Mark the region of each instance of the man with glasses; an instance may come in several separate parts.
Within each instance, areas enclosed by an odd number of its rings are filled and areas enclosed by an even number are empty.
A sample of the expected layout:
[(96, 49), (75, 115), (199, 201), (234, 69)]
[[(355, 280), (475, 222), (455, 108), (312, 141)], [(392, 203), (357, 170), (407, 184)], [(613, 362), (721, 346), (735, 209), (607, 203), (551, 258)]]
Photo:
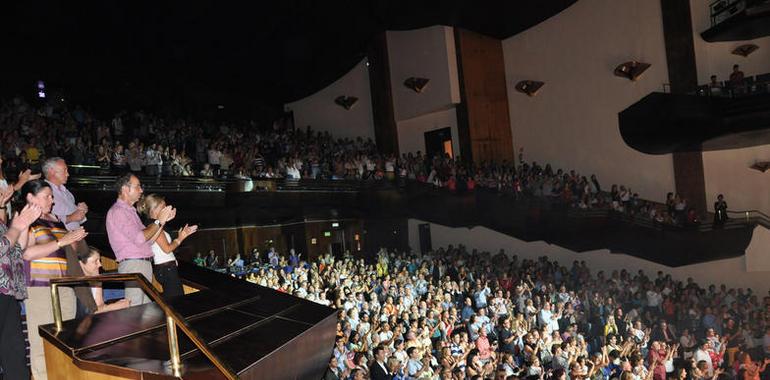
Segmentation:
[[(176, 211), (172, 206), (166, 206), (159, 213), (158, 219), (147, 225), (143, 225), (134, 206), (141, 196), (143, 191), (140, 181), (135, 175), (129, 173), (117, 178), (115, 187), (118, 194), (117, 200), (109, 210), (106, 217), (106, 228), (110, 245), (118, 262), (118, 273), (140, 273), (151, 283), (153, 276), (152, 267), (153, 253), (151, 247), (153, 243), (162, 231), (164, 225), (175, 217)], [(132, 306), (148, 303), (149, 299), (137, 284), (126, 284), (125, 299), (129, 300)]]

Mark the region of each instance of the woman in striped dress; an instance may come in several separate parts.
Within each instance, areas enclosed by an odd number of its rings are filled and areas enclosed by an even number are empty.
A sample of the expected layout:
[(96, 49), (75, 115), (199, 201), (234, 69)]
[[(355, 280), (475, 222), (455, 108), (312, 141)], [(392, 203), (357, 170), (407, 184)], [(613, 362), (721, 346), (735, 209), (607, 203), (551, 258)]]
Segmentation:
[[(45, 180), (37, 179), (26, 183), (21, 189), (20, 200), (40, 208), (42, 212), (41, 216), (29, 226), (27, 245), (23, 253), (27, 275), (28, 297), (25, 302), (30, 348), (30, 361), (32, 373), (36, 380), (47, 379), (43, 344), (38, 332), (38, 326), (54, 322), (50, 289), (50, 279), (66, 276), (67, 262), (65, 247), (83, 239), (88, 234), (81, 228), (68, 232), (65, 226), (51, 211), (54, 200), (50, 186)], [(72, 319), (75, 315), (75, 296), (71, 288), (60, 288), (60, 295), (63, 320)]]

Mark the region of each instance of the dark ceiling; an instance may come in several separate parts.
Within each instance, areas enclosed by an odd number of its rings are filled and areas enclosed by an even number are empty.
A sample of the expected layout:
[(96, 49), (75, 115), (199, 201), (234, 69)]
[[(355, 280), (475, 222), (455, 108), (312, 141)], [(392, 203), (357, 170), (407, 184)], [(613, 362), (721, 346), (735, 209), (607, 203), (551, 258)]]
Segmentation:
[(35, 81), (43, 78), (49, 85), (67, 89), (66, 96), (91, 104), (138, 106), (150, 107), (157, 103), (172, 104), (186, 110), (220, 104), (250, 106), (257, 104), (275, 106), (307, 96), (331, 83), (349, 70), (364, 57), (369, 41), (384, 30), (407, 30), (439, 24), (461, 27), (499, 38), (509, 37), (550, 17), (572, 4), (577, 0), (499, 1), (449, 0), (409, 1), (404, 0), (244, 1), (126, 1), (104, 0), (67, 1), (32, 0), (8, 2), (0, 13), (1, 28), (10, 28), (2, 33), (5, 67), (0, 82), (5, 92), (33, 90)]

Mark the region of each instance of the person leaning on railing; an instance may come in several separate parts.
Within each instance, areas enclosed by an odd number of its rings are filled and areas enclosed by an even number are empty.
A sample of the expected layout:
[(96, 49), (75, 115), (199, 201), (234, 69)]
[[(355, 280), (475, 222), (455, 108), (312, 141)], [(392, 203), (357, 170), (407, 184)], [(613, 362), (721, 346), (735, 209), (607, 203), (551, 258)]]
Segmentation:
[(717, 200), (714, 205), (715, 214), (714, 215), (714, 225), (722, 225), (726, 222), (727, 218), (727, 204), (724, 200), (724, 196), (720, 193), (717, 197)]
[(27, 297), (27, 291), (22, 253), (26, 245), (26, 233), (30, 224), (36, 220), (41, 214), (41, 209), (35, 205), (25, 206), (20, 213), (15, 214), (9, 226), (5, 213), (9, 200), (15, 192), (11, 186), (0, 190), (0, 342), (0, 365), (3, 369), (5, 377), (9, 379), (29, 379), (30, 375), (26, 365), (25, 351), (19, 348), (24, 347), (24, 338), (20, 315), (21, 309), (19, 303)]
[[(100, 282), (97, 284), (90, 284), (91, 293), (94, 302), (95, 308), (86, 312), (96, 314), (111, 311), (124, 309), (130, 306), (130, 301), (124, 298), (108, 304), (104, 302), (103, 289)], [(97, 249), (93, 247), (89, 247), (89, 249), (78, 252), (78, 263), (85, 277), (90, 277), (99, 276), (101, 266), (101, 252)]]

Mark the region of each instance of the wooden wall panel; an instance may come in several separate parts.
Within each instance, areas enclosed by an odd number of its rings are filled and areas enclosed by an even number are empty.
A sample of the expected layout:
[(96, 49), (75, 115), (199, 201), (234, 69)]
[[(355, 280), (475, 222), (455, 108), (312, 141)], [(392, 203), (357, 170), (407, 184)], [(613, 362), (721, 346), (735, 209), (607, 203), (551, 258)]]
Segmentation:
[[(690, 3), (690, 0), (661, 0), (662, 17), (669, 79), (672, 93), (688, 93), (698, 86)], [(707, 211), (704, 170), (702, 152), (673, 153), (673, 162), (676, 191), (688, 199), (688, 205), (694, 207), (702, 216)]]
[[(199, 251), (204, 257), (212, 248), (220, 258), (220, 264), (223, 259), (223, 252), (226, 252), (227, 257), (231, 257), (238, 253), (250, 252), (253, 248), (258, 248), (262, 261), (266, 260), (266, 251), (273, 246), (279, 254), (287, 256), (290, 248), (294, 247), (297, 252), (302, 254), (302, 258), (313, 260), (319, 256), (329, 252), (332, 244), (345, 242), (344, 247), (354, 253), (358, 250), (354, 235), (358, 234), (363, 247), (363, 222), (356, 220), (340, 220), (340, 228), (331, 228), (331, 221), (308, 222), (303, 224), (249, 227), (226, 229), (211, 229), (201, 230), (187, 239), (175, 253), (178, 259), (186, 261), (191, 261)], [(332, 236), (328, 237), (323, 236), (325, 231), (330, 231)], [(312, 238), (316, 238), (316, 244), (312, 243)], [(293, 245), (290, 241), (294, 237)]]
[(466, 118), (458, 121), (458, 128), (462, 125), (467, 129), (467, 133), (459, 133), (468, 135), (472, 158), (476, 163), (485, 160), (513, 160), (514, 153), (508, 106), (505, 72), (502, 45), (500, 40), (462, 29), (456, 29), (456, 39), (461, 89), (462, 112), (458, 112), (458, 118)]
[(387, 39), (384, 31), (373, 38), (367, 53), (372, 107), (372, 113), (375, 133), (376, 143), (381, 152), (399, 154), (397, 125), (395, 119), (394, 103), (392, 93)]

